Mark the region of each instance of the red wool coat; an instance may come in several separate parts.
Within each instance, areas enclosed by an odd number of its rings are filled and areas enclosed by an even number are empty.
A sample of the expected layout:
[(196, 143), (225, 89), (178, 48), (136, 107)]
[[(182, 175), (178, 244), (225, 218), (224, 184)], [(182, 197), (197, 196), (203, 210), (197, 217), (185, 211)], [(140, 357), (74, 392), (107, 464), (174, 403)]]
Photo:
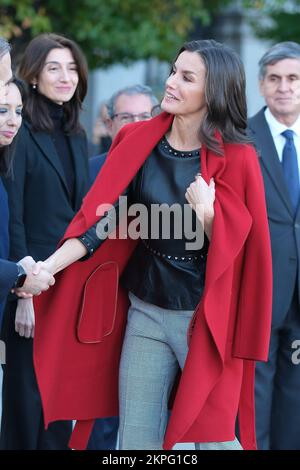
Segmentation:
[[(254, 360), (267, 360), (271, 317), (271, 296), (272, 284), (270, 243), (262, 178), (256, 154), (251, 145), (225, 144), (223, 158), (203, 147), (201, 151), (201, 173), (207, 182), (214, 176), (216, 187), (215, 216), (212, 236), (208, 253), (205, 289), (201, 301), (196, 309), (190, 329), (189, 351), (177, 390), (164, 442), (164, 449), (170, 449), (176, 442), (196, 442), (225, 441), (234, 439), (236, 417), (239, 410), (240, 434), (243, 448), (256, 449), (254, 421)], [(35, 300), (36, 320), (34, 347), (34, 363), (43, 406), (45, 425), (54, 420), (77, 419), (77, 424), (69, 445), (74, 448), (85, 448), (94, 417), (118, 415), (118, 367), (128, 307), (127, 293), (118, 285), (118, 279), (136, 245), (136, 241), (124, 239), (106, 241), (90, 260), (75, 263), (57, 275), (55, 286)], [(99, 204), (115, 202), (133, 178), (153, 148), (170, 127), (173, 117), (164, 112), (152, 120), (127, 126), (119, 132), (100, 174), (84, 201), (81, 209), (67, 229), (64, 239), (79, 236), (102, 216), (106, 208), (99, 209)]]

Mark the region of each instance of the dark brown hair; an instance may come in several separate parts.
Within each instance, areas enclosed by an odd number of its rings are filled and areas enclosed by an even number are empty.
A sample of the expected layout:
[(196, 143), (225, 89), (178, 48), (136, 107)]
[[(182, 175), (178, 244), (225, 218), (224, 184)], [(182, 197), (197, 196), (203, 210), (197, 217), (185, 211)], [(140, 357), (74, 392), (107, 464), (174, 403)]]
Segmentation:
[(59, 48), (59, 49), (68, 48), (71, 52), (76, 63), (79, 80), (76, 90), (70, 101), (63, 104), (65, 121), (65, 131), (68, 133), (77, 132), (82, 129), (79, 120), (79, 114), (87, 89), (88, 69), (85, 57), (77, 44), (73, 41), (63, 36), (55, 34), (41, 34), (33, 39), (27, 47), (23, 56), (19, 69), (19, 75), (29, 86), (29, 93), (25, 108), (25, 115), (29, 120), (35, 130), (50, 132), (53, 130), (53, 123), (49, 114), (49, 110), (45, 101), (36, 89), (32, 87), (33, 80), (37, 80), (43, 69), (47, 56), (52, 49)]
[[(14, 153), (15, 144), (18, 137), (16, 136), (13, 141), (10, 145), (0, 147), (0, 174), (4, 174), (6, 176), (12, 176), (12, 168)], [(24, 83), (14, 77), (8, 83), (8, 84), (12, 83), (16, 85), (21, 95), (23, 104), (26, 102), (26, 87)]]
[(176, 59), (183, 51), (196, 52), (199, 54), (205, 65), (206, 69), (205, 92), (207, 107), (207, 113), (204, 118), (199, 129), (200, 139), (208, 148), (222, 156), (222, 150), (215, 136), (215, 130), (219, 131), (224, 141), (228, 143), (250, 143), (246, 133), (247, 123), (247, 109), (245, 87), (245, 75), (243, 65), (238, 55), (229, 47), (213, 40), (196, 40), (184, 44), (178, 53)]

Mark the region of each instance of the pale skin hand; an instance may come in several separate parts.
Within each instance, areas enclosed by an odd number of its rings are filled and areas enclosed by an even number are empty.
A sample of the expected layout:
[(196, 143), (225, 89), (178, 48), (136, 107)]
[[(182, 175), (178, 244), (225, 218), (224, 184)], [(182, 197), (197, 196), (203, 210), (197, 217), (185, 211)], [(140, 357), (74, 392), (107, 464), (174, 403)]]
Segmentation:
[(33, 301), (32, 297), (27, 299), (19, 299), (18, 301), (15, 320), (15, 330), (21, 337), (30, 338), (34, 338), (35, 317), (34, 312)]
[(24, 285), (20, 288), (12, 290), (15, 294), (22, 298), (29, 298), (33, 295), (39, 295), (43, 291), (48, 290), (50, 286), (54, 285), (55, 281), (53, 275), (47, 270), (47, 266), (43, 263), (39, 262), (38, 268), (35, 262), (32, 258), (28, 256), (19, 261), (19, 262), (27, 273), (27, 276)]
[[(25, 256), (21, 261), (20, 259), (19, 264), (21, 264), (25, 271), (27, 273), (31, 272), (36, 263), (35, 263), (34, 259), (30, 256)], [(11, 292), (16, 294), (18, 297), (23, 298), (31, 298), (32, 296), (32, 294), (22, 292), (18, 289), (12, 289)]]
[(212, 177), (209, 184), (209, 186), (205, 181), (199, 173), (195, 178), (195, 181), (191, 183), (186, 192), (185, 196), (190, 206), (195, 212), (197, 217), (200, 221), (209, 240), (211, 239), (212, 228), (213, 224), (214, 216), (215, 187), (214, 179)]
[[(68, 240), (55, 252), (44, 262), (40, 261), (35, 264), (32, 271), (32, 277), (38, 277), (41, 272), (45, 271), (50, 278), (53, 279), (53, 284), (50, 284), (42, 290), (47, 290), (49, 287), (49, 285), (53, 285), (55, 281), (53, 276), (57, 273), (81, 258), (87, 254), (87, 250), (81, 242), (78, 239), (74, 238)], [(16, 290), (18, 295), (22, 294), (17, 288)], [(36, 295), (39, 295), (39, 291)]]

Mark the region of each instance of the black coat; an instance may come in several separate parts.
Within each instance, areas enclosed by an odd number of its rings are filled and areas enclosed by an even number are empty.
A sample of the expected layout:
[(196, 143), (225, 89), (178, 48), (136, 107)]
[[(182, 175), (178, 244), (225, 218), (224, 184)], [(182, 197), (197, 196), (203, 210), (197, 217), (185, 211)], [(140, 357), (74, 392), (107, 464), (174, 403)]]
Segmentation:
[(14, 167), (14, 179), (7, 180), (6, 187), (9, 199), (10, 217), (10, 259), (18, 260), (29, 254), (36, 260), (42, 260), (48, 257), (56, 248), (68, 225), (80, 207), (84, 196), (88, 189), (89, 182), (87, 152), (87, 142), (84, 134), (78, 134), (70, 137), (70, 143), (73, 157), (75, 174), (75, 187), (74, 204), (72, 203), (62, 165), (53, 142), (49, 134), (45, 132), (39, 132), (33, 131), (30, 124), (25, 121), (19, 133), (16, 148)]
[(271, 240), (273, 271), (273, 325), (279, 324), (282, 320), (290, 306), (296, 283), (299, 295), (300, 293), (300, 280), (297, 274), (297, 266), (299, 261), (300, 247), (300, 206), (294, 219), (293, 210), (290, 200), (289, 195), (282, 168), (270, 130), (264, 114), (265, 107), (249, 120), (249, 131), (257, 150), (264, 181), (266, 197)]
[(18, 272), (16, 263), (10, 262), (0, 258), (0, 323), (1, 325), (2, 309), (2, 303), (16, 280)]
[(8, 238), (8, 214), (7, 195), (3, 186), (1, 176), (0, 177), (0, 324), (1, 326), (3, 304), (7, 295), (9, 291), (13, 285), (17, 277), (17, 268), (16, 263), (6, 261), (8, 254), (9, 247)]

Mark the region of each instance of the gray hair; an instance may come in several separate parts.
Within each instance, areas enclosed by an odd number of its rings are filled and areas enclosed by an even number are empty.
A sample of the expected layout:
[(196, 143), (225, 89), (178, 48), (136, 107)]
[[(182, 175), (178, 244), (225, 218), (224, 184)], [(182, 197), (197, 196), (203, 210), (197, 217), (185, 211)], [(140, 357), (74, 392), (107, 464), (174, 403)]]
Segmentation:
[(0, 37), (0, 58), (2, 58), (6, 53), (10, 52), (10, 48), (11, 49), (10, 45), (6, 39), (2, 37)]
[(265, 77), (267, 65), (272, 65), (278, 62), (278, 61), (290, 58), (300, 60), (300, 44), (290, 41), (281, 42), (276, 44), (269, 49), (262, 57), (259, 62), (259, 79), (263, 79)]
[(108, 114), (111, 119), (114, 117), (115, 111), (115, 107), (118, 97), (124, 94), (125, 95), (131, 96), (141, 94), (149, 97), (153, 106), (153, 107), (158, 105), (158, 100), (153, 93), (152, 89), (150, 87), (143, 85), (135, 85), (133, 86), (129, 86), (119, 90), (113, 94), (106, 104), (107, 106)]

